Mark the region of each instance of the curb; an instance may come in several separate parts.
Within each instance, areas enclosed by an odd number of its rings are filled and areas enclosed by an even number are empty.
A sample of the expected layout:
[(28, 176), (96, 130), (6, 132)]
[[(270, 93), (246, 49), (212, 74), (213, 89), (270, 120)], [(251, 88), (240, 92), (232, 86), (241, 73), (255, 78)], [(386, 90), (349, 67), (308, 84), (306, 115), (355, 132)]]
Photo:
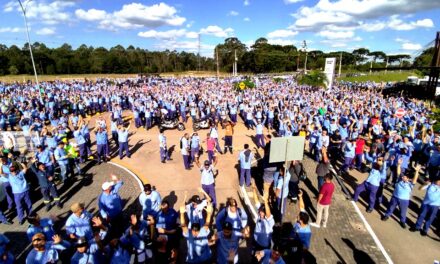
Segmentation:
[(142, 182), (138, 176), (130, 170), (123, 166), (114, 162), (110, 162), (112, 161), (108, 162), (107, 163), (115, 166), (123, 170), (124, 170), (136, 180), (138, 184), (141, 191), (142, 192), (144, 188), (144, 186)]

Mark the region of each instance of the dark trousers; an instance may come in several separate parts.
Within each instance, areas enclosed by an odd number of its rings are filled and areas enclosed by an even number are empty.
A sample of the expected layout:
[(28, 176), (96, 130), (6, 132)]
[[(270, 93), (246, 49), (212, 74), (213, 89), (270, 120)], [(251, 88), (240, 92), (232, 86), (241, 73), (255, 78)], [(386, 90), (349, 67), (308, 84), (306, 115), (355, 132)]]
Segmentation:
[(233, 142), (233, 137), (231, 136), (225, 136), (225, 138), (224, 153), (226, 153), (228, 147), (230, 151), (232, 154), (233, 144), (232, 146)]
[(251, 176), (251, 170), (249, 169), (245, 169), (241, 168), (240, 171), (240, 178), (239, 182), (240, 186), (244, 186), (243, 185), (246, 181), (246, 186), (248, 187), (250, 186)]
[(123, 152), (125, 152), (125, 156), (129, 158), (130, 158), (130, 154), (129, 149), (128, 142), (119, 142), (119, 156), (121, 160), (123, 157)]
[(191, 148), (191, 163), (195, 161), (197, 155), (198, 156), (199, 156), (200, 148), (201, 147), (197, 147), (195, 148)]
[(216, 199), (215, 184), (206, 185), (202, 184), (202, 189), (209, 195), (212, 200), (212, 203), (215, 209), (216, 206)]
[(418, 230), (422, 228), (423, 221), (426, 219), (423, 229), (426, 233), (428, 232), (430, 227), (436, 216), (439, 209), (439, 206), (434, 206), (426, 204), (422, 204), (421, 208), (421, 212), (418, 217), (416, 224), (416, 229)]
[(320, 191), (320, 190), (323, 185), (325, 181), (323, 176), (317, 176), (318, 186), (318, 191)]
[(119, 146), (118, 135), (117, 131), (113, 131), (111, 132), (112, 134), (112, 139), (115, 143), (118, 148)]
[(190, 156), (188, 155), (181, 155), (183, 156), (183, 160), (185, 169), (190, 169)]
[(409, 200), (403, 200), (398, 198), (394, 196), (392, 196), (390, 203), (390, 204), (386, 213), (385, 216), (391, 216), (397, 206), (398, 205), (399, 205), (400, 213), (400, 221), (401, 223), (405, 223), (406, 221), (406, 217), (407, 211), (409, 204)]
[(265, 144), (264, 136), (261, 134), (257, 134), (256, 137), (256, 144), (258, 148), (260, 148), (258, 147), (264, 148)]
[(209, 150), (207, 151), (208, 155), (208, 159), (210, 163), (212, 163), (214, 158), (214, 151), (213, 150)]
[(56, 186), (52, 183), (50, 183), (48, 187), (44, 188), (41, 188), (41, 192), (43, 197), (43, 203), (48, 206), (50, 206), (51, 197), (53, 197), (54, 202), (58, 205), (60, 204), (60, 200), (59, 196), (57, 192)]
[[(20, 193), (14, 193), (14, 198), (16, 206), (17, 213), (19, 221), (22, 221), (24, 218), (24, 213), (26, 210), (26, 214), (29, 215), (32, 211), (32, 204), (29, 196), (29, 192), (27, 191)], [(25, 204), (25, 207), (23, 207), (22, 202), (26, 203)]]
[(292, 198), (297, 198), (299, 191), (299, 181), (295, 182), (293, 181), (289, 181), (289, 196)]
[(162, 162), (166, 160), (170, 160), (169, 154), (167, 149), (166, 148), (162, 148), (161, 146), (160, 151), (160, 157)]
[(222, 153), (218, 139), (219, 138), (215, 138), (216, 144), (216, 150), (220, 153)]
[(8, 205), (8, 209), (12, 209), (14, 204), (14, 195), (13, 195), (11, 186), (9, 182), (4, 182), (3, 185), (5, 189), (5, 193), (7, 200)]
[(352, 165), (353, 158), (349, 157), (345, 157), (344, 160), (344, 162), (341, 168), (341, 172), (346, 172)]
[(100, 144), (98, 145), (97, 146), (97, 154), (98, 162), (101, 162), (101, 158), (102, 159), (106, 160), (106, 144)]
[(358, 185), (355, 191), (354, 198), (355, 201), (357, 201), (359, 197), (359, 196), (362, 192), (367, 191), (369, 192), (369, 205), (368, 209), (371, 210), (373, 210), (375, 205), (376, 199), (376, 194), (379, 188), (378, 186), (371, 185), (371, 184), (367, 182), (363, 182), (362, 184)]

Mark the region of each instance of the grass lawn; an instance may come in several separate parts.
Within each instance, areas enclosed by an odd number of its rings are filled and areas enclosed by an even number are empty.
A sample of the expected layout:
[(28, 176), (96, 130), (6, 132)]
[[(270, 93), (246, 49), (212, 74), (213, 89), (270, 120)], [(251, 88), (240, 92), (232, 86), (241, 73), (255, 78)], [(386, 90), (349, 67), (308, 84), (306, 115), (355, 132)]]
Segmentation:
[(346, 77), (338, 78), (338, 80), (348, 81), (353, 82), (365, 82), (369, 81), (380, 82), (395, 82), (406, 81), (408, 76), (417, 76), (417, 74), (413, 72), (378, 72), (380, 73), (375, 73), (369, 74), (362, 76), (350, 77)]

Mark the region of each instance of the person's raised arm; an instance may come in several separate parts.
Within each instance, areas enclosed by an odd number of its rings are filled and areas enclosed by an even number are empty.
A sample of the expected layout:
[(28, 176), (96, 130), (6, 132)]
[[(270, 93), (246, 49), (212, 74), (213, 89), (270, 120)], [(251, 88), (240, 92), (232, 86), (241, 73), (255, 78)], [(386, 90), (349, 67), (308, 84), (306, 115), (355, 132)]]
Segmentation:
[(412, 181), (414, 185), (416, 184), (419, 176), (419, 172), (421, 168), (421, 164), (418, 164), (415, 169), (415, 173), (414, 177)]
[(299, 202), (298, 203), (300, 211), (304, 211), (305, 209), (305, 207), (302, 195), (303, 195), (303, 193), (301, 189), (298, 194), (298, 198)]
[(211, 228), (210, 227), (213, 213), (213, 206), (210, 204), (208, 204), (207, 208), (206, 206), (206, 211), (207, 213), (205, 221), (205, 226), (203, 226), (207, 229)]
[(182, 205), (181, 205), (179, 209), (180, 215), (180, 220), (182, 231), (185, 234), (189, 233), (188, 232), (188, 228), (186, 222), (185, 216), (186, 208), (184, 204)]
[(203, 194), (208, 203), (211, 203), (212, 199), (211, 198), (203, 189), (204, 188), (199, 187), (198, 190), (199, 192)]

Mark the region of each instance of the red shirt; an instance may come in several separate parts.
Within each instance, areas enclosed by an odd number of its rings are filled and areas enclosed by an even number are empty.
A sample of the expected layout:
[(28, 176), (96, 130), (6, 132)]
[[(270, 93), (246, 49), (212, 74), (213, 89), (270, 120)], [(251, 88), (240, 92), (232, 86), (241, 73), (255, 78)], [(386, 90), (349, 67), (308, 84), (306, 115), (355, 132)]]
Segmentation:
[(355, 154), (362, 154), (363, 152), (364, 147), (365, 143), (365, 140), (363, 139), (357, 139), (356, 142)]
[(326, 181), (321, 188), (320, 193), (321, 196), (322, 194), (322, 197), (319, 203), (322, 205), (330, 205), (331, 203), (332, 196), (334, 192), (335, 187), (333, 183), (332, 182), (328, 183)]
[(215, 146), (216, 142), (214, 138), (208, 138), (207, 141), (207, 150), (210, 151), (214, 151)]

